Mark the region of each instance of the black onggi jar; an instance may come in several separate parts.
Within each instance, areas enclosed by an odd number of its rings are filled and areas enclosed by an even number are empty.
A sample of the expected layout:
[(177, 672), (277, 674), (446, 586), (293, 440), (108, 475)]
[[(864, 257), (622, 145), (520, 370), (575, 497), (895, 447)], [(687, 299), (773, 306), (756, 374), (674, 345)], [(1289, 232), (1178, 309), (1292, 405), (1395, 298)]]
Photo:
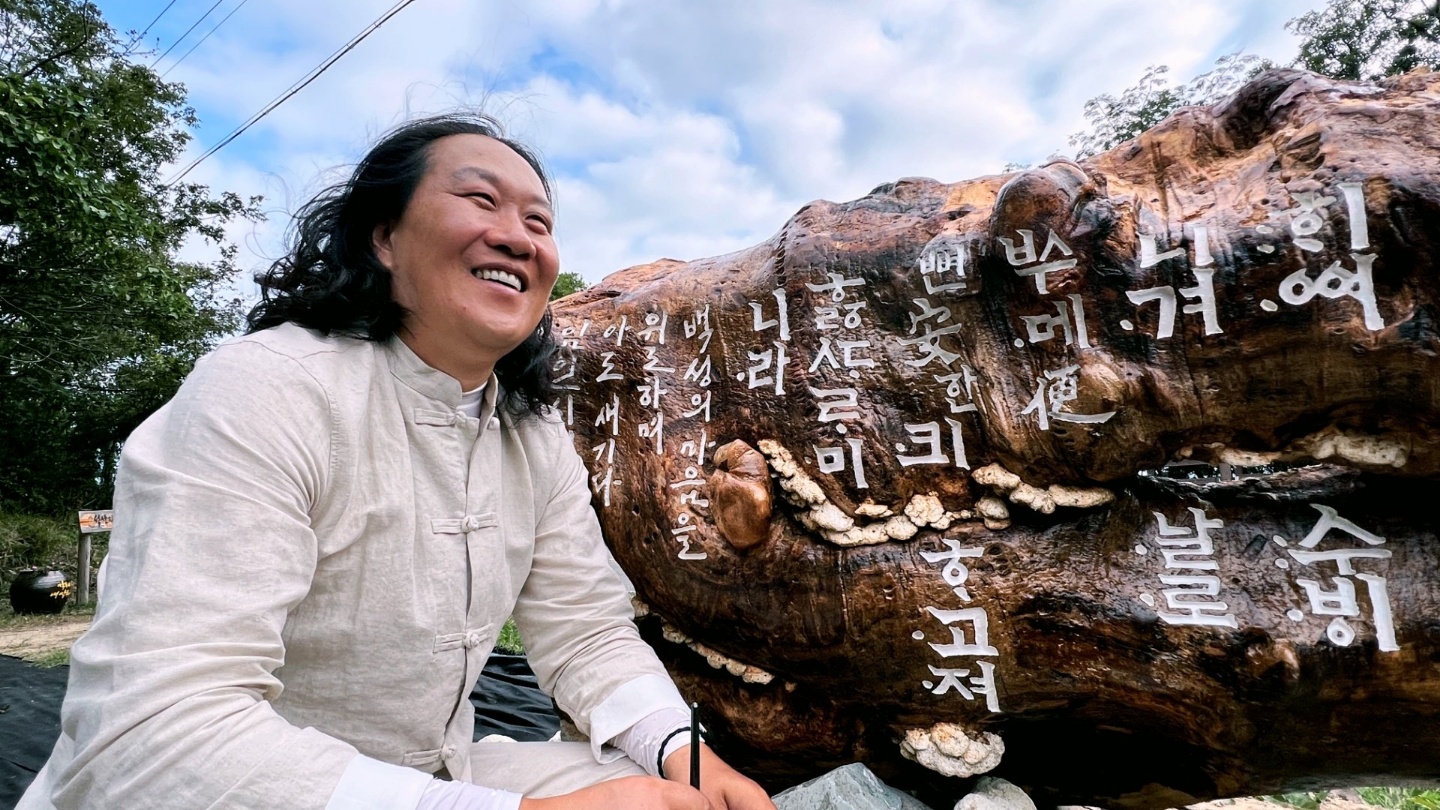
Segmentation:
[(55, 614), (61, 611), (73, 591), (73, 582), (60, 571), (31, 568), (20, 571), (10, 586), (9, 595), (11, 606), (16, 614)]

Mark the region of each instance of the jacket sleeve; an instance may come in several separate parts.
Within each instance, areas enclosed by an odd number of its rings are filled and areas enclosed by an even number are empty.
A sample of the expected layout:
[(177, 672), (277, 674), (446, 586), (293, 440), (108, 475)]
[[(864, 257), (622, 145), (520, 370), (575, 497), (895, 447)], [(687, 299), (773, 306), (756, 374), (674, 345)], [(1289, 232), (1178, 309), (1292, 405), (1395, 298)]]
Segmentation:
[(331, 482), (335, 422), (326, 392), (296, 361), (244, 340), (224, 345), (199, 363), (174, 399), (138, 429), (125, 444), (118, 475), (106, 589), (91, 630), (74, 646), (68, 694), (62, 714), (62, 733), (73, 741), (73, 759), (57, 773), (52, 799), (57, 807), (234, 808), (322, 808), (356, 752), (352, 746), (312, 729), (294, 727), (274, 712), (269, 702), (284, 688), (272, 672), (285, 661), (283, 631), (288, 611), (308, 593), (317, 562), (317, 543), (309, 522), (314, 503)]
[[(618, 704), (645, 703), (638, 692), (679, 697), (671, 680), (651, 648), (638, 636), (629, 595), (611, 566), (591, 500), (586, 470), (562, 425), (546, 423), (552, 429), (554, 482), (548, 499), (538, 513), (532, 564), (513, 614), (526, 646), (527, 656), (541, 686), (590, 739), (594, 749), (653, 709), (644, 707), (639, 713), (615, 710)], [(599, 719), (595, 710), (608, 702)], [(606, 701), (618, 693), (619, 701)]]

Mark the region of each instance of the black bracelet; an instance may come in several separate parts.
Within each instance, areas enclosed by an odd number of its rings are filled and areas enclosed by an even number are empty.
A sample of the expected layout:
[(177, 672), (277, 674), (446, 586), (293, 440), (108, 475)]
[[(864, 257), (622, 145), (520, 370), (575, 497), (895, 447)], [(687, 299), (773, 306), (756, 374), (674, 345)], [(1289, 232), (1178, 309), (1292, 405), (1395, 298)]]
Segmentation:
[(668, 743), (678, 735), (688, 733), (693, 729), (689, 725), (673, 730), (661, 743), (657, 751), (657, 774), (664, 777), (663, 764), (663, 760), (664, 752)]

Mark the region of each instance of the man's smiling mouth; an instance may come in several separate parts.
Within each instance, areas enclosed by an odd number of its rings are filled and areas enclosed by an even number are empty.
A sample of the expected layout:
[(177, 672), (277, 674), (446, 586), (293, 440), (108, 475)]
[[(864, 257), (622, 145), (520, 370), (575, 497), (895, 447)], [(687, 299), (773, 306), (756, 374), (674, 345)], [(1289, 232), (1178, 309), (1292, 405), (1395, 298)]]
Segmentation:
[(524, 292), (524, 285), (521, 278), (511, 273), (501, 270), (477, 268), (471, 272), (478, 278), (499, 283), (521, 292)]

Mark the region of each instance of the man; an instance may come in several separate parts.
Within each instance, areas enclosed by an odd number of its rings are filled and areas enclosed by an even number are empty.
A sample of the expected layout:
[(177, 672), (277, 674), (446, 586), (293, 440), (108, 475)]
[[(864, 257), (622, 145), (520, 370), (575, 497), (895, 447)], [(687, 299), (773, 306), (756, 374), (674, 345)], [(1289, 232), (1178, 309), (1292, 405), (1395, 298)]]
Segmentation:
[[(60, 741), (19, 808), (394, 808), (398, 810), (562, 810), (566, 808), (774, 810), (763, 790), (702, 748), (702, 792), (689, 788), (688, 718), (673, 683), (635, 631), (626, 594), (607, 565), (584, 470), (560, 422), (547, 412), (551, 339), (546, 305), (558, 268), (548, 184), (536, 159), (483, 118), (441, 117), (404, 125), (377, 143), (348, 181), (327, 190), (299, 212), (291, 251), (262, 278), (266, 298), (250, 315), (252, 331), (203, 359), (178, 394), (130, 437), (121, 460), (105, 591), (92, 629), (74, 648)], [(473, 744), (469, 694), (505, 618), (513, 613), (541, 684), (593, 743)]]

